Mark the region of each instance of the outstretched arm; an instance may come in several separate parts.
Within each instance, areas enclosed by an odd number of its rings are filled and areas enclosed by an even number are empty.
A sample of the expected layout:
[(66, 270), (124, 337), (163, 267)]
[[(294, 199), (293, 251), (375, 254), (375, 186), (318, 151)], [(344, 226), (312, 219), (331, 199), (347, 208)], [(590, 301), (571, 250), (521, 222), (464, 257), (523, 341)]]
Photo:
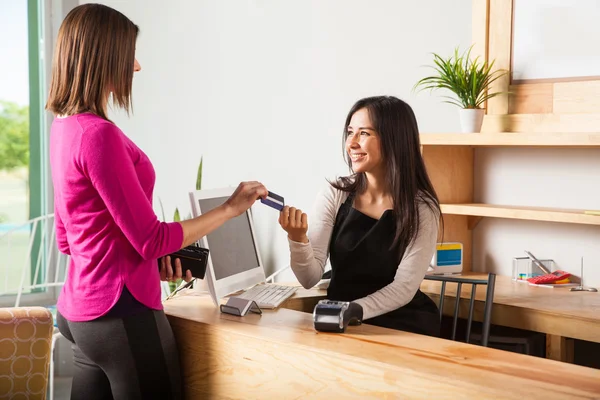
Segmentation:
[(337, 201), (335, 197), (339, 195), (334, 188), (329, 185), (318, 194), (313, 209), (311, 227), (308, 231), (308, 217), (300, 210), (286, 207), (280, 214), (280, 224), (288, 233), (288, 239), (290, 250), (290, 265), (299, 282), (306, 288), (310, 288), (317, 284), (322, 277), (328, 256), (329, 246), (337, 212)]

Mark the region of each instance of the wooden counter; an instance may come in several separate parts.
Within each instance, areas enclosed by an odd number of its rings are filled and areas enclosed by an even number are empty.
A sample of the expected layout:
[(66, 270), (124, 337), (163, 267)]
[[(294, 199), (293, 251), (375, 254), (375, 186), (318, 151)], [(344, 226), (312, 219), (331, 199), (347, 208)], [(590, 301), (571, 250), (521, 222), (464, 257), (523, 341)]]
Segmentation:
[[(586, 292), (570, 292), (568, 288), (552, 288), (534, 287), (527, 284), (514, 282), (508, 276), (497, 276), (492, 317), (492, 324), (540, 332), (547, 334), (547, 357), (567, 362), (572, 362), (573, 354), (573, 344), (571, 339), (579, 339), (600, 343), (600, 293)], [(311, 312), (317, 302), (326, 296), (326, 290), (313, 289), (307, 290), (301, 288), (294, 297), (287, 302), (283, 307), (306, 312)], [(444, 306), (444, 315), (453, 316), (456, 297), (456, 284), (448, 284), (446, 290), (446, 298)], [(425, 280), (420, 288), (438, 304), (441, 282)], [(467, 319), (471, 287), (465, 283), (462, 288), (459, 316)], [(474, 319), (478, 321), (482, 321), (485, 297), (485, 290), (477, 290)], [(478, 279), (488, 279), (486, 274), (470, 273), (463, 276)]]
[(271, 399), (304, 398), (316, 399), (371, 398), (457, 399), (462, 398), (493, 399), (600, 399), (600, 371), (588, 368), (471, 345), (366, 325), (350, 328), (346, 334), (318, 334), (313, 327), (311, 314), (285, 309), (238, 317), (222, 314), (215, 308), (209, 298), (188, 293), (165, 302), (165, 308), (178, 342), (182, 363), (187, 399), (217, 398)]

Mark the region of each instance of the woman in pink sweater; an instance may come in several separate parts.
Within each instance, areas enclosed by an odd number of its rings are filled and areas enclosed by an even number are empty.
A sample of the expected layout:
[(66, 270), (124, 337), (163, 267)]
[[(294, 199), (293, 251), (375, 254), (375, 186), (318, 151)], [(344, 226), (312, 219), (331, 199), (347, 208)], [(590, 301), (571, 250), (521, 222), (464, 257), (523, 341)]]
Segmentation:
[[(116, 106), (130, 110), (133, 73), (142, 69), (134, 57), (138, 27), (117, 10), (98, 4), (87, 4), (76, 7), (69, 13), (60, 27), (53, 61), (51, 85), (47, 108), (56, 115), (51, 131), (50, 158), (54, 191), (56, 234), (60, 251), (71, 255), (68, 277), (58, 300), (58, 322), (61, 333), (73, 343), (75, 372), (72, 387), (72, 399), (172, 399), (181, 397), (180, 367), (174, 337), (162, 308), (159, 280), (181, 279), (181, 265), (177, 259), (174, 273), (168, 254), (195, 242), (232, 218), (243, 213), (259, 198), (267, 195), (266, 187), (257, 182), (243, 182), (225, 204), (197, 218), (179, 223), (161, 223), (152, 209), (152, 196), (155, 180), (155, 173), (149, 158), (106, 117), (109, 96)], [(157, 268), (157, 259), (161, 259), (162, 269)]]

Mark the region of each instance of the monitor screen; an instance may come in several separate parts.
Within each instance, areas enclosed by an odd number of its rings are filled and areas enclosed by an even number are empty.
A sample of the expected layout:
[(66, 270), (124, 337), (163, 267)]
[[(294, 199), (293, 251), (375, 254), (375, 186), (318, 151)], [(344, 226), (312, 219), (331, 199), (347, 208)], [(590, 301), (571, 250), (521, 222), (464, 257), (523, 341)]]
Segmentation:
[[(226, 222), (220, 227), (206, 236), (214, 271), (215, 280), (219, 280), (259, 267), (260, 265), (250, 224), (248, 211)], [(203, 214), (224, 203), (229, 197), (218, 197), (214, 198), (199, 199), (198, 202)]]

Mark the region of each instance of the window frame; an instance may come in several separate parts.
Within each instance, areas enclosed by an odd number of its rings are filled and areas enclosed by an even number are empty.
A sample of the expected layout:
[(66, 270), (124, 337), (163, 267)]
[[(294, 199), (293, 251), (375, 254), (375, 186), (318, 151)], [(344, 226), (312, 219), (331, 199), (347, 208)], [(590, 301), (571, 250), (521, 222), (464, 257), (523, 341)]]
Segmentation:
[[(48, 67), (45, 54), (52, 54), (51, 47), (53, 41), (48, 29), (51, 25), (50, 14), (46, 11), (51, 4), (51, 0), (27, 0), (27, 15), (29, 83), (29, 171), (28, 176), (29, 182), (29, 220), (46, 214), (53, 209), (52, 199), (53, 195), (50, 183), (48, 141), (48, 123), (51, 118), (45, 110), (46, 86)], [(57, 300), (58, 289), (50, 287), (45, 289), (22, 294), (20, 306), (52, 304)], [(13, 307), (16, 300), (16, 294), (0, 296), (0, 307)], [(32, 254), (37, 254), (40, 246), (48, 245), (37, 238), (33, 244)], [(31, 276), (33, 277), (36, 266), (36, 259), (32, 256), (31, 265)], [(46, 258), (48, 252), (44, 251), (40, 253)], [(40, 274), (38, 282), (45, 277)], [(44, 39), (50, 37), (49, 41)]]

